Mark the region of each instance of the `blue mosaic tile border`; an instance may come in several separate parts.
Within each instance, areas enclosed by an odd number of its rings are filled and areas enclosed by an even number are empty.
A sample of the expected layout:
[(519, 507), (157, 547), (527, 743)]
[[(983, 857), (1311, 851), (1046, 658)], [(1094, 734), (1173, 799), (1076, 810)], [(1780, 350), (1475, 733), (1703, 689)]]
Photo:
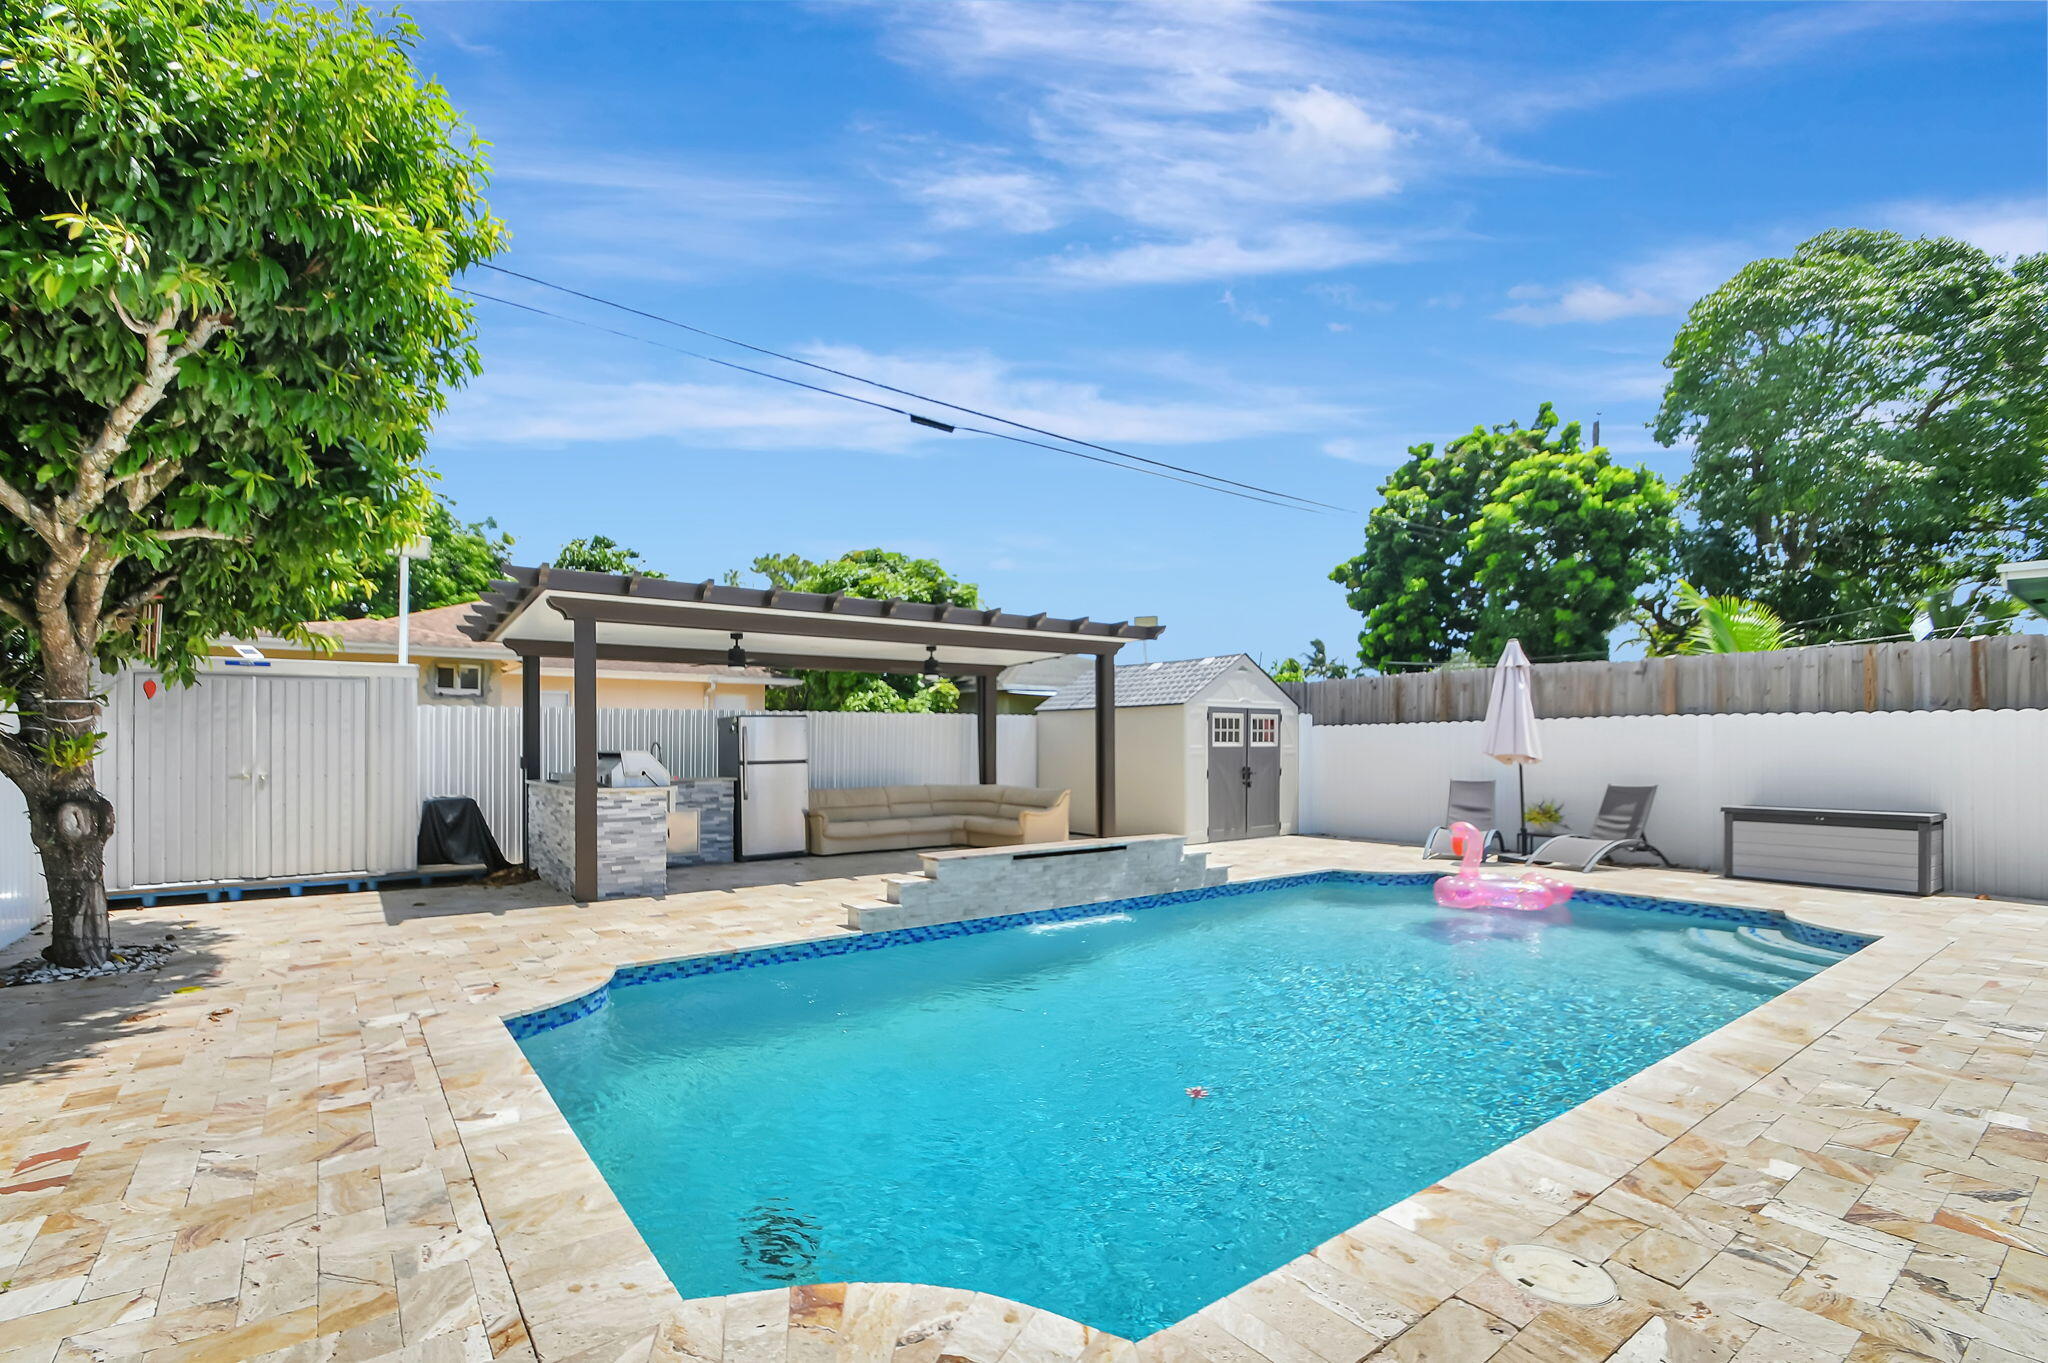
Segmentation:
[[(612, 989), (891, 948), (896, 946), (1002, 931), (1021, 927), (1324, 883), (1382, 886), (1417, 886), (1431, 883), (1447, 872), (1373, 872), (1329, 870), (1241, 881), (1140, 897), (924, 926), (836, 937), (620, 967), (606, 984), (563, 1003), (504, 1020), (514, 1039), (525, 1039), (587, 1017), (607, 1007)], [(1852, 954), (1876, 938), (1795, 922), (1774, 911), (1582, 889), (1570, 901), (1576, 904), (1656, 912), (1684, 918), (1772, 928), (1806, 944)]]

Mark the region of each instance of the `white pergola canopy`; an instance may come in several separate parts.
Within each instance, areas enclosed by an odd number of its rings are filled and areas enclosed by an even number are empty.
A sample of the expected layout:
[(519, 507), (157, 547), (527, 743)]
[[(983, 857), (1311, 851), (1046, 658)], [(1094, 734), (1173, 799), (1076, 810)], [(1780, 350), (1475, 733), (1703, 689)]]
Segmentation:
[[(539, 779), (541, 661), (569, 657), (573, 664), (576, 895), (595, 899), (597, 847), (596, 728), (596, 664), (601, 660), (721, 665), (737, 644), (749, 665), (783, 669), (938, 674), (976, 678), (981, 782), (995, 782), (996, 673), (1017, 664), (1074, 654), (1092, 656), (1099, 688), (1113, 694), (1116, 652), (1127, 642), (1157, 638), (1162, 628), (928, 603), (784, 591), (544, 568), (509, 568), (462, 625), (469, 637), (503, 644), (522, 658), (523, 764), (528, 780)], [(1099, 833), (1110, 835), (1114, 816), (1114, 704), (1096, 707), (1096, 789)]]

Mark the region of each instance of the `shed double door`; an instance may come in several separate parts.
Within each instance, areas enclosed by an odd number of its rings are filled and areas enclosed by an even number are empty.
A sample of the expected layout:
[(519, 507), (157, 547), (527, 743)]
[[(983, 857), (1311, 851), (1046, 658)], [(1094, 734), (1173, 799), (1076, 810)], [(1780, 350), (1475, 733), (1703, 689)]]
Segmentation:
[[(402, 808), (412, 785), (408, 771), (402, 792), (388, 791), (389, 775), (378, 766), (411, 758), (410, 690), (403, 679), (213, 673), (189, 687), (164, 686), (155, 676), (124, 675), (113, 689), (110, 739), (102, 765), (104, 785), (118, 807), (116, 830), (109, 851), (109, 887), (269, 879), (390, 870), (409, 851), (393, 824), (417, 821)], [(139, 683), (155, 683), (149, 696)]]
[(1276, 835), (1280, 832), (1280, 711), (1217, 708), (1208, 710), (1209, 840), (1217, 840)]

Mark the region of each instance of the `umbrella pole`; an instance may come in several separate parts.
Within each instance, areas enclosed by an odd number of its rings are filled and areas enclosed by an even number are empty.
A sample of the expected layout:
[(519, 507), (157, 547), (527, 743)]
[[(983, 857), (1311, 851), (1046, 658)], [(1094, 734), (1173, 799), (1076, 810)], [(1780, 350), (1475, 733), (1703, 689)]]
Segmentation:
[(1527, 806), (1525, 789), (1526, 763), (1518, 762), (1516, 766), (1518, 778), (1518, 821), (1519, 825), (1518, 854), (1527, 855), (1529, 851), (1526, 827), (1526, 810)]

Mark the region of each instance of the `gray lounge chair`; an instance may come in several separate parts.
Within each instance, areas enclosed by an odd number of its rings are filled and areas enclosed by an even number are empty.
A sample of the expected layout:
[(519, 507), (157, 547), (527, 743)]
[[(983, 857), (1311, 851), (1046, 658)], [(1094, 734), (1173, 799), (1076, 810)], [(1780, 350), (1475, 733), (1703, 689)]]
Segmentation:
[(1658, 787), (1654, 786), (1608, 786), (1589, 834), (1570, 834), (1549, 838), (1529, 856), (1528, 861), (1570, 867), (1586, 872), (1618, 852), (1649, 852), (1668, 868), (1672, 863), (1643, 836)]
[(1446, 814), (1442, 824), (1430, 830), (1424, 841), (1423, 854), (1425, 858), (1452, 857), (1450, 825), (1462, 821), (1481, 831), (1481, 857), (1504, 850), (1504, 840), (1496, 825), (1495, 786), (1492, 781), (1452, 780), (1450, 785)]

